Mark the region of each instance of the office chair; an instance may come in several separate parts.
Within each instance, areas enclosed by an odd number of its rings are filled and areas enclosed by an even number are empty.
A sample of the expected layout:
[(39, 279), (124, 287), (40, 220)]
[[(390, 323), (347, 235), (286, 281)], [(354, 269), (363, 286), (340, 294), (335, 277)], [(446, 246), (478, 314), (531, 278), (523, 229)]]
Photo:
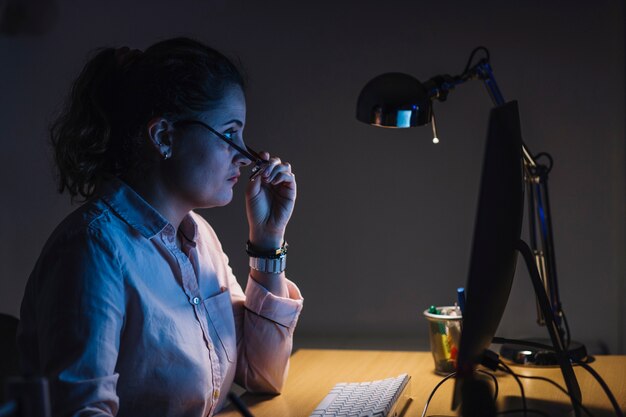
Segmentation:
[(16, 341), (16, 337), (19, 320), (11, 315), (0, 313), (0, 405), (4, 404), (7, 400), (4, 387), (8, 378), (19, 376), (19, 359)]
[[(5, 380), (9, 377), (15, 377), (20, 375), (19, 364), (19, 356), (16, 341), (17, 328), (19, 323), (18, 319), (10, 315), (0, 313), (0, 388), (4, 385)], [(5, 394), (3, 389), (0, 389), (0, 404), (5, 401)]]
[(16, 339), (19, 320), (12, 316), (0, 313), (0, 416), (25, 417), (50, 417), (50, 408), (47, 379), (38, 377), (22, 378), (19, 367), (19, 356)]

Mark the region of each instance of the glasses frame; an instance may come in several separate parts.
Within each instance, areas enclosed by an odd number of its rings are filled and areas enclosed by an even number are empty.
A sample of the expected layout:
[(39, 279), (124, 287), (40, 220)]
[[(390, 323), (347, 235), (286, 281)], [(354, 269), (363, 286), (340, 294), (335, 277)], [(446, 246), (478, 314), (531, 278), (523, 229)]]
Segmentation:
[(191, 119), (186, 119), (174, 122), (174, 125), (178, 126), (197, 125), (204, 127), (242, 155), (251, 161), (254, 165), (250, 179), (254, 179), (260, 172), (260, 170), (264, 164), (268, 163), (269, 161), (262, 159), (259, 154), (247, 145), (245, 150), (241, 147), (237, 145), (230, 139), (207, 124), (199, 120)]

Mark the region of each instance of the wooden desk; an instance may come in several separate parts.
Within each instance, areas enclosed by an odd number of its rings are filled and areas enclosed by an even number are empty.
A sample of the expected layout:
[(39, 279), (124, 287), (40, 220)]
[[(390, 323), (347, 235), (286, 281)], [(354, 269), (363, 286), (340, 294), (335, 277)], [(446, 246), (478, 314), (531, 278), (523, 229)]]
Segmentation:
[[(307, 417), (333, 386), (339, 382), (353, 382), (368, 381), (390, 377), (406, 372), (411, 375), (411, 395), (413, 399), (404, 416), (411, 417), (420, 416), (428, 396), (442, 377), (435, 374), (431, 352), (360, 351), (356, 350), (314, 350), (304, 349), (296, 352), (292, 357), (288, 379), (281, 395), (275, 396), (245, 394), (242, 398), (256, 417)], [(566, 396), (549, 383), (537, 380), (522, 379), (529, 407), (542, 410), (552, 416), (569, 415), (571, 406)], [(621, 406), (622, 410), (626, 410), (626, 356), (597, 356), (592, 364), (593, 368), (602, 376), (611, 389)], [(597, 417), (614, 415), (610, 404), (601, 388), (584, 369), (576, 366), (575, 371), (582, 391), (583, 403)], [(499, 411), (519, 408), (520, 402), (519, 388), (513, 377), (499, 373)], [(454, 382), (451, 378), (437, 391), (428, 409), (428, 416), (451, 416), (458, 415), (450, 407)], [(559, 368), (532, 368), (512, 367), (515, 372), (522, 375), (545, 376), (564, 386)], [(238, 413), (229, 409), (219, 414), (220, 417), (240, 417)], [(518, 413), (506, 416), (522, 416)], [(529, 413), (533, 417), (538, 415)]]

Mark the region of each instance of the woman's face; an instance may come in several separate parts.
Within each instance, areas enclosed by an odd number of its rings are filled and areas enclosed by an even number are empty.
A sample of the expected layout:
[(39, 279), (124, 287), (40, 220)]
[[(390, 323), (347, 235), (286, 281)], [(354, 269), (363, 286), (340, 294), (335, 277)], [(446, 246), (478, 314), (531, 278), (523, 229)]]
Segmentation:
[[(164, 162), (165, 178), (168, 190), (177, 199), (178, 203), (191, 209), (224, 206), (232, 200), (233, 188), (240, 176), (240, 168), (250, 163), (250, 161), (207, 129), (199, 125), (184, 125), (173, 129), (172, 157)], [(245, 149), (243, 134), (246, 117), (246, 107), (244, 94), (239, 86), (232, 86), (226, 90), (223, 99), (212, 109), (198, 115), (196, 119), (205, 123), (220, 133), (231, 137), (236, 144)]]

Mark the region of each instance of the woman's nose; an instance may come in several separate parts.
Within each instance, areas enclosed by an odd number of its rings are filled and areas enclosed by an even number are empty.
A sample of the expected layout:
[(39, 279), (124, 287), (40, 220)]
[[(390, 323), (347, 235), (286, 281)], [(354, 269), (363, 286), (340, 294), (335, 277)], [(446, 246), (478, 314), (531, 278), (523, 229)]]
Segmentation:
[(235, 164), (237, 164), (241, 166), (247, 166), (251, 164), (252, 162), (249, 158), (239, 152), (236, 152), (236, 155), (234, 160)]
[[(241, 166), (245, 166), (249, 165), (254, 161), (252, 161), (245, 155), (238, 151), (237, 150), (234, 160), (235, 163), (240, 165)], [(239, 140), (237, 144), (240, 148), (247, 150), (248, 149), (242, 137)]]

